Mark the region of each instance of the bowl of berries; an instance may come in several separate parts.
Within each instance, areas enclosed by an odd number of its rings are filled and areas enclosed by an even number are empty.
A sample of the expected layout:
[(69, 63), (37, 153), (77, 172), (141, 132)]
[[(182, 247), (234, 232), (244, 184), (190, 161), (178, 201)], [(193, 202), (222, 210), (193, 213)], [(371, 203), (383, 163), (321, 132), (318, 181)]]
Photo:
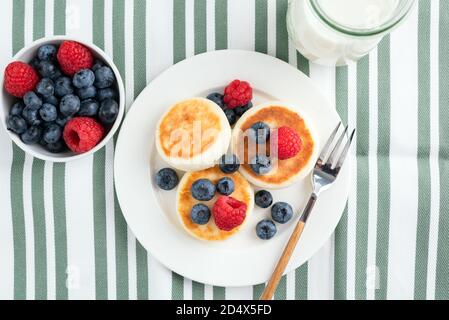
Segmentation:
[(25, 47), (15, 55), (12, 62), (7, 65), (1, 75), (0, 83), (2, 88), (0, 112), (0, 119), (12, 140), (23, 150), (33, 156), (45, 160), (57, 162), (65, 162), (81, 158), (93, 153), (103, 147), (113, 136), (118, 129), (124, 114), (124, 103), (125, 99), (124, 86), (118, 70), (111, 58), (95, 45), (63, 36), (55, 36), (38, 40)]

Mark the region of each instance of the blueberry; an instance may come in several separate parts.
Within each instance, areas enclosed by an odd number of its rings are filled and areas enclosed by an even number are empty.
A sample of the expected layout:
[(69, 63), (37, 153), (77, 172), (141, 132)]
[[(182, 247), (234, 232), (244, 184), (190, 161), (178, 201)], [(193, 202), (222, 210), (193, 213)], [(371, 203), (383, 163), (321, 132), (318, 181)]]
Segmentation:
[(193, 206), (191, 212), (191, 218), (194, 223), (201, 225), (207, 224), (210, 218), (211, 214), (210, 209), (205, 205), (200, 203)]
[(54, 93), (54, 84), (52, 80), (48, 78), (44, 78), (40, 80), (36, 87), (36, 91), (42, 96), (52, 96)]
[(36, 105), (29, 105), (25, 107), (22, 113), (22, 116), (26, 121), (29, 125), (33, 126), (37, 126), (41, 124), (41, 120), (39, 116), (39, 109), (34, 106)]
[(266, 174), (271, 171), (272, 167), (271, 160), (270, 158), (264, 155), (257, 155), (251, 159), (250, 164), (251, 169), (258, 175), (262, 175)]
[(44, 78), (51, 78), (55, 77), (55, 73), (58, 71), (56, 67), (52, 62), (46, 61), (41, 61), (39, 65), (38, 71), (40, 75)]
[(53, 105), (48, 103), (44, 103), (42, 107), (39, 110), (39, 114), (42, 119), (43, 120), (47, 122), (51, 122), (56, 120), (57, 118), (57, 108)]
[(229, 174), (235, 172), (239, 169), (240, 165), (239, 159), (238, 159), (236, 155), (232, 154), (225, 154), (220, 158), (219, 167), (223, 173), (225, 173)]
[(177, 173), (172, 169), (170, 168), (164, 168), (160, 170), (159, 170), (157, 174), (156, 175), (156, 183), (159, 187), (160, 188), (164, 190), (171, 190), (175, 188), (179, 181)]
[(61, 113), (65, 116), (71, 116), (78, 112), (80, 108), (80, 99), (76, 96), (72, 94), (68, 94), (61, 99), (59, 107)]
[(82, 100), (95, 97), (97, 93), (96, 87), (94, 86), (90, 86), (86, 88), (77, 89), (77, 94), (81, 100)]
[(62, 131), (61, 127), (56, 124), (52, 123), (53, 124), (49, 124), (44, 130), (43, 135), (43, 140), (47, 143), (55, 143), (60, 140), (62, 135)]
[(44, 96), (42, 99), (44, 103), (47, 103), (57, 106), (59, 105), (59, 101), (57, 97), (53, 95), (49, 96)]
[(25, 106), (23, 102), (22, 101), (18, 101), (12, 106), (10, 110), (9, 115), (20, 115), (21, 117), (24, 108)]
[(39, 57), (34, 57), (30, 62), (29, 64), (36, 70), (38, 70), (40, 66), (40, 62), (42, 62), (37, 58)]
[(54, 74), (50, 75), (50, 79), (54, 81), (62, 76), (62, 74), (60, 70), (58, 69), (57, 69), (52, 73)]
[(51, 143), (45, 144), (45, 148), (50, 152), (54, 153), (58, 153), (64, 151), (66, 147), (62, 139), (61, 139), (54, 143)]
[(269, 192), (265, 190), (261, 190), (255, 193), (255, 204), (262, 208), (268, 208), (273, 202), (273, 198), (270, 192)]
[(92, 70), (88, 69), (82, 69), (76, 73), (75, 74), (72, 81), (73, 85), (77, 88), (86, 88), (92, 86), (94, 82), (95, 78), (94, 72)]
[(55, 123), (62, 127), (64, 127), (69, 120), (73, 118), (70, 116), (66, 117), (60, 114), (59, 114), (55, 121)]
[(21, 140), (26, 144), (34, 144), (39, 142), (41, 138), (42, 133), (42, 129), (38, 126), (30, 126), (25, 132), (21, 134)]
[(243, 106), (239, 106), (235, 108), (234, 109), (235, 112), (237, 116), (241, 116), (248, 110), (253, 106), (252, 102), (248, 102), (247, 104)]
[(117, 99), (118, 97), (117, 91), (111, 88), (107, 88), (103, 89), (97, 90), (97, 98), (99, 101), (103, 101), (105, 99)]
[(226, 108), (225, 110), (224, 108), (224, 112), (228, 121), (231, 126), (234, 125), (237, 119), (236, 115), (234, 111), (234, 110)]
[(270, 239), (276, 234), (277, 230), (276, 226), (273, 221), (266, 219), (265, 220), (261, 220), (256, 226), (256, 233), (259, 238), (263, 240), (267, 240)]
[(55, 95), (59, 97), (62, 97), (66, 95), (71, 94), (73, 93), (73, 89), (72, 84), (70, 78), (66, 77), (62, 76), (64, 77), (59, 77), (55, 82)]
[(57, 49), (54, 45), (47, 44), (40, 47), (39, 48), (37, 52), (37, 58), (43, 61), (49, 61), (54, 60), (54, 59), (56, 55)]
[(292, 218), (293, 214), (293, 210), (291, 206), (287, 203), (283, 202), (277, 202), (272, 206), (271, 211), (271, 215), (273, 220), (279, 223), (283, 224), (287, 222)]
[(23, 96), (23, 100), (26, 106), (33, 105), (36, 107), (40, 107), (42, 104), (42, 100), (32, 91), (30, 91), (24, 94), (26, 95)]
[(225, 105), (223, 100), (224, 96), (222, 94), (215, 92), (208, 95), (207, 98), (208, 99), (214, 102), (218, 105), (223, 109), (225, 108)]
[(262, 144), (266, 142), (268, 139), (270, 135), (270, 129), (269, 127), (266, 123), (262, 122), (257, 122), (253, 124), (249, 130), (248, 134), (250, 138), (258, 144)]
[(194, 198), (201, 201), (206, 201), (211, 200), (214, 196), (216, 189), (215, 185), (209, 180), (207, 179), (199, 179), (192, 184), (191, 189), (191, 193)]
[(91, 68), (92, 71), (94, 72), (102, 66), (103, 66), (103, 63), (99, 60), (95, 60), (93, 66)]
[(97, 114), (99, 107), (98, 103), (96, 100), (92, 99), (88, 99), (83, 101), (82, 100), (80, 110), (78, 111), (78, 115), (83, 116), (94, 116)]
[(116, 101), (112, 99), (106, 99), (101, 102), (101, 105), (98, 114), (100, 120), (105, 124), (111, 124), (114, 122), (118, 115), (119, 111), (119, 107)]
[(223, 177), (225, 178), (221, 178), (217, 183), (216, 188), (219, 193), (223, 195), (230, 195), (233, 191), (234, 193), (235, 186), (234, 188), (234, 183), (232, 179), (227, 177)]
[(7, 122), (7, 128), (12, 131), (18, 134), (22, 134), (23, 133), (27, 130), (27, 124), (26, 122), (21, 116), (17, 115), (11, 115), (13, 116), (9, 116)]
[(112, 69), (106, 66), (102, 66), (95, 71), (95, 86), (100, 89), (110, 87), (113, 83), (115, 81), (115, 77), (113, 72)]

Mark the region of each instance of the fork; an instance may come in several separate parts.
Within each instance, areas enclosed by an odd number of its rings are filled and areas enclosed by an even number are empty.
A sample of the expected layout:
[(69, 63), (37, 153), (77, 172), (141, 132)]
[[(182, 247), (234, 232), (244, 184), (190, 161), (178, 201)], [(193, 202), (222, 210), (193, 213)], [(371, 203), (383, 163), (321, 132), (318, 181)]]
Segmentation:
[(341, 125), (341, 121), (332, 132), (321, 152), (314, 167), (311, 179), (313, 190), (306, 206), (296, 226), (289, 239), (270, 279), (260, 298), (262, 300), (270, 300), (274, 293), (297, 244), (298, 241), (301, 236), (308, 218), (321, 192), (329, 188), (336, 179), (345, 159), (351, 144), (356, 129), (354, 129), (348, 139), (340, 154), (339, 152), (340, 146), (348, 130), (348, 126), (345, 127), (344, 131), (338, 139), (328, 157), (327, 156), (339, 129)]

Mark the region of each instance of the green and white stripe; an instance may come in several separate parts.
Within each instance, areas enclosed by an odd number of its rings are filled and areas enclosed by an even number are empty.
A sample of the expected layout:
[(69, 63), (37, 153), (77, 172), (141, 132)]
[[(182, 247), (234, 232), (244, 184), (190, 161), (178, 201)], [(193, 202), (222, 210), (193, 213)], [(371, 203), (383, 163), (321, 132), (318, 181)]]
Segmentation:
[[(253, 50), (273, 55), (297, 67), (312, 78), (336, 107), (344, 122), (358, 129), (356, 143), (350, 156), (352, 163), (352, 188), (347, 207), (334, 235), (309, 262), (283, 278), (274, 299), (449, 299), (449, 186), (447, 180), (449, 172), (449, 45), (445, 40), (449, 34), (449, 4), (445, 1), (422, 0), (406, 23), (382, 40), (378, 48), (357, 63), (344, 67), (330, 68), (309, 64), (294, 48), (288, 39), (285, 24), (287, 0), (21, 0), (5, 0), (0, 15), (3, 26), (1, 65), (5, 66), (13, 54), (26, 44), (45, 35), (66, 34), (94, 42), (112, 56), (125, 81), (128, 108), (147, 83), (169, 66), (190, 56), (211, 50), (231, 48)], [(264, 288), (263, 284), (251, 287), (233, 288), (214, 287), (191, 281), (169, 271), (143, 249), (127, 226), (117, 202), (113, 184), (113, 163), (114, 141), (87, 159), (65, 164), (54, 164), (31, 158), (10, 142), (5, 132), (0, 133), (0, 299), (257, 299)]]

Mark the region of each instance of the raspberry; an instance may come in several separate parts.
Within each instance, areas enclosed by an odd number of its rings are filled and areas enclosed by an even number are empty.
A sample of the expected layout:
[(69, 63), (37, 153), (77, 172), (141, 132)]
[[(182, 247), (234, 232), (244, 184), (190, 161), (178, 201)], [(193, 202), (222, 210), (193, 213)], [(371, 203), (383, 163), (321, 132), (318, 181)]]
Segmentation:
[(92, 118), (86, 117), (75, 117), (67, 122), (64, 129), (63, 136), (64, 140), (69, 148), (76, 153), (81, 153), (89, 151), (97, 145), (103, 137), (104, 133), (104, 129), (101, 124)]
[(93, 56), (89, 49), (77, 42), (73, 41), (64, 41), (60, 46), (57, 54), (57, 58), (60, 65), (62, 71), (67, 75), (73, 76), (74, 74), (82, 69), (90, 69), (93, 64)]
[(228, 108), (231, 109), (248, 104), (252, 98), (252, 89), (249, 83), (245, 81), (234, 80), (225, 88), (224, 95), (224, 101)]
[(220, 196), (214, 205), (212, 211), (217, 227), (222, 230), (229, 231), (238, 226), (242, 224), (246, 216), (246, 211), (247, 207), (245, 203), (228, 196)]
[(275, 142), (277, 138), (278, 149), (277, 151), (278, 159), (285, 160), (294, 157), (300, 151), (302, 143), (301, 139), (298, 134), (295, 130), (287, 126), (283, 126), (274, 131), (271, 137)]
[(9, 64), (6, 68), (4, 74), (4, 86), (7, 92), (16, 97), (22, 98), (25, 93), (29, 91), (33, 91), (39, 81), (39, 77), (36, 71), (29, 65), (23, 62), (16, 61)]

